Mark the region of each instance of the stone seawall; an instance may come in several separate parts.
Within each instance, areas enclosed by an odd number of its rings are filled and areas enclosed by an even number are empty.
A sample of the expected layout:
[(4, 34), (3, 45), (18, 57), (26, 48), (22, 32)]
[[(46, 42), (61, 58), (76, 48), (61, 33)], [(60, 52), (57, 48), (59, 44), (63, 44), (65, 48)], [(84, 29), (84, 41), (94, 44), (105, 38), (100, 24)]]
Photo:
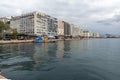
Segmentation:
[(34, 41), (32, 40), (0, 40), (0, 44), (4, 44), (13, 43), (29, 43)]
[[(0, 44), (5, 44), (18, 43), (31, 43), (36, 41), (34, 40), (0, 40)], [(82, 40), (80, 39), (51, 39), (45, 42), (55, 42), (53, 41), (57, 42), (55, 41), (60, 41), (73, 40)], [(45, 43), (44, 40), (43, 43)]]

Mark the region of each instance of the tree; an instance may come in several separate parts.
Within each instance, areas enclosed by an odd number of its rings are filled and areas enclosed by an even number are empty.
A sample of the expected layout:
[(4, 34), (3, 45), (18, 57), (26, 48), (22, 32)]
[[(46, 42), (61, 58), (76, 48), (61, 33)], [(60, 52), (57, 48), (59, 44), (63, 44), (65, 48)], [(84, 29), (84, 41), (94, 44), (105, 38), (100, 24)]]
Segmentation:
[(1, 34), (4, 26), (4, 24), (1, 20), (0, 23), (0, 32)]
[(5, 22), (5, 23), (1, 21), (0, 22), (0, 39), (2, 39), (4, 33), (3, 32), (5, 29), (6, 31), (10, 29), (8, 22)]
[(16, 29), (12, 29), (12, 34), (11, 38), (13, 39), (17, 39), (18, 37), (18, 33)]
[(3, 30), (7, 30), (10, 29), (9, 24), (8, 26), (8, 22), (4, 23), (5, 22), (0, 21), (0, 32), (1, 34)]

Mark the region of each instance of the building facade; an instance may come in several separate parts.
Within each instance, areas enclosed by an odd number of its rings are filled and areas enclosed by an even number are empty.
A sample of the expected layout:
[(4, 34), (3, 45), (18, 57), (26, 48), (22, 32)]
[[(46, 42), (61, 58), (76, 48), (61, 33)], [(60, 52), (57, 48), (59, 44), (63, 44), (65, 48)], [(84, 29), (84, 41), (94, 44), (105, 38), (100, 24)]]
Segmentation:
[(20, 16), (15, 16), (17, 17), (11, 17), (10, 23), (10, 27), (13, 29), (17, 30), (18, 33), (20, 33)]
[(47, 33), (48, 37), (50, 36), (51, 37), (57, 36), (58, 25), (58, 21), (57, 18), (52, 17), (48, 15), (47, 16), (47, 23), (48, 35)]
[(50, 16), (43, 13), (37, 12), (33, 12), (31, 13), (21, 14), (23, 15), (19, 16), (19, 18), (15, 17), (12, 18), (10, 24), (12, 25), (9, 25), (13, 28), (17, 28), (17, 31), (22, 34), (33, 35), (39, 36), (46, 35), (51, 35), (55, 36), (57, 33), (57, 18), (54, 18)]
[(47, 19), (46, 14), (42, 13), (34, 12), (32, 13), (22, 14), (20, 19), (21, 23), (20, 28), (20, 33), (23, 33), (29, 35), (37, 35), (35, 36), (46, 35), (47, 33)]
[(80, 35), (80, 30), (79, 26), (72, 24), (71, 25), (71, 35), (74, 37), (76, 37)]
[(58, 31), (57, 32), (58, 36), (64, 36), (64, 21), (58, 21)]
[(87, 30), (83, 30), (83, 37), (85, 38), (89, 38), (90, 36), (90, 32)]
[(71, 27), (69, 23), (64, 21), (64, 36), (71, 36)]

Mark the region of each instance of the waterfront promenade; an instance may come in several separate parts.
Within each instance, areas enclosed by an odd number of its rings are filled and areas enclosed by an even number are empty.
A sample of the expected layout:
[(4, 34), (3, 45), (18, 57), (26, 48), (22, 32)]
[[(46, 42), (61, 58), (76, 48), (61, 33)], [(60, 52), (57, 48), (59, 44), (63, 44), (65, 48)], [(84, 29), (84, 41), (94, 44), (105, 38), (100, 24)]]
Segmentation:
[[(0, 44), (4, 44), (15, 43), (30, 43), (35, 41), (33, 40), (0, 40)], [(51, 39), (47, 41), (49, 42), (54, 41), (58, 41), (71, 40), (81, 40), (79, 39)]]
[[(0, 44), (5, 44), (18, 43), (31, 43), (36, 41), (34, 40), (0, 40)], [(54, 39), (45, 41), (47, 43), (49, 42), (58, 41), (60, 39)], [(44, 42), (44, 41), (42, 42), (43, 44)]]
[(4, 44), (15, 43), (26, 43), (33, 42), (33, 40), (0, 40), (0, 44)]
[[(0, 40), (0, 44), (5, 44), (18, 43), (31, 43), (36, 41), (33, 39), (31, 40)], [(44, 41), (41, 43), (47, 43), (52, 42), (56, 41), (54, 42), (59, 41), (64, 41), (75, 40), (79, 40), (84, 39), (82, 38), (70, 38), (72, 39), (69, 38), (67, 39), (50, 39), (45, 42)], [(83, 38), (85, 39), (89, 39), (91, 38)]]

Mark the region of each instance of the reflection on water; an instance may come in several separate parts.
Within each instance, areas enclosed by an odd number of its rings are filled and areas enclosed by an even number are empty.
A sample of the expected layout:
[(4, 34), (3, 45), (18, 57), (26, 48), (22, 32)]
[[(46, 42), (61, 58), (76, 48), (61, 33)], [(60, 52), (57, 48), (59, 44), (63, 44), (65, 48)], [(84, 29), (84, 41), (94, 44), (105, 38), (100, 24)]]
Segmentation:
[[(70, 42), (69, 42), (59, 41), (61, 42), (53, 43), (34, 43), (18, 44), (10, 44), (0, 45), (0, 50), (1, 48), (0, 55), (0, 59), (1, 57), (0, 64), (3, 69), (10, 68), (13, 66), (15, 67), (16, 66), (22, 66), (18, 68), (17, 69), (19, 70), (23, 70), (21, 69), (26, 70), (24, 69), (29, 70), (37, 70), (35, 71), (43, 70), (44, 68), (52, 63), (58, 62), (58, 61), (64, 57), (65, 57), (69, 56), (66, 54), (69, 54), (70, 49), (69, 45), (70, 47)], [(66, 45), (65, 47), (63, 46)], [(14, 69), (16, 70), (16, 68)], [(68, 48), (65, 48), (66, 47)]]
[(119, 39), (90, 39), (90, 40), (70, 41), (59, 41), (55, 43), (26, 43), (14, 44), (10, 44), (0, 45), (0, 69), (4, 70), (2, 74), (6, 76), (11, 79), (16, 80), (119, 80), (120, 78), (120, 69), (119, 71), (120, 63), (119, 61), (120, 57), (119, 58), (120, 54), (119, 46), (120, 47)]
[(64, 55), (64, 41), (61, 41), (57, 42), (57, 49), (56, 56), (58, 59), (62, 59)]
[(33, 59), (35, 64), (34, 63), (34, 68), (32, 69), (36, 70), (39, 70), (46, 65), (49, 60), (49, 57), (47, 53), (48, 53), (48, 45), (45, 43), (46, 44), (38, 43), (36, 47), (35, 45), (35, 51), (33, 55)]

